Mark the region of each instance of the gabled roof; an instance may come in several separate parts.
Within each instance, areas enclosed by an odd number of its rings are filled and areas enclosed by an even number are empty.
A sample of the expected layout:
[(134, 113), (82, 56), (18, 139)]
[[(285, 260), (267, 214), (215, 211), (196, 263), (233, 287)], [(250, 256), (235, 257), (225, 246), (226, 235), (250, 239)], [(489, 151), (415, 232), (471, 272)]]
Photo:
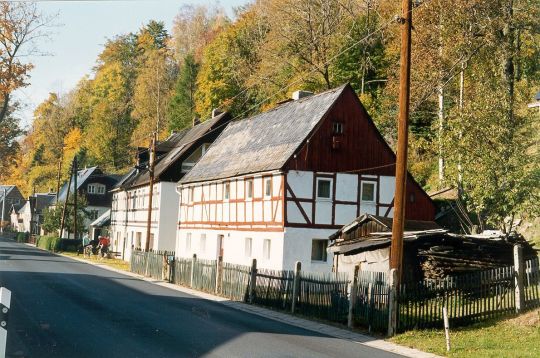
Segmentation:
[(246, 119), (231, 122), (206, 153), (194, 167), (180, 182), (186, 183), (227, 178), (245, 174), (264, 172), (281, 169), (313, 131), (340, 96), (350, 86), (344, 85), (335, 89), (293, 101), (286, 102), (273, 109)]
[[(98, 167), (93, 167), (89, 168), (86, 168), (78, 171), (77, 176), (77, 189), (84, 185), (88, 179), (94, 172), (101, 173)], [(59, 202), (65, 201), (68, 187), (69, 180), (61, 188), (59, 192), (58, 199)], [(75, 183), (72, 177), (70, 191), (73, 192)], [(56, 202), (56, 200), (53, 201)]]
[(6, 192), (6, 196), (10, 194), (10, 192), (17, 186), (13, 185), (0, 185), (0, 200), (2, 200), (4, 195), (4, 189)]
[(90, 224), (91, 227), (103, 227), (109, 225), (110, 225), (111, 217), (111, 211), (110, 209), (106, 211), (103, 214)]
[(48, 207), (55, 201), (56, 195), (55, 193), (36, 193), (30, 198), (30, 202), (32, 206), (32, 211), (36, 213), (41, 213), (44, 209)]
[[(156, 150), (165, 154), (156, 157), (156, 161), (154, 174), (156, 181), (160, 180), (160, 176), (169, 168), (173, 165), (192, 149), (202, 144), (199, 141), (211, 132), (226, 125), (230, 119), (230, 114), (225, 112), (198, 124), (191, 128), (185, 129), (178, 133), (174, 134), (165, 141), (156, 146)], [(143, 169), (138, 171), (134, 169), (126, 175), (122, 181), (122, 187), (140, 186), (148, 183), (150, 179), (148, 169)]]

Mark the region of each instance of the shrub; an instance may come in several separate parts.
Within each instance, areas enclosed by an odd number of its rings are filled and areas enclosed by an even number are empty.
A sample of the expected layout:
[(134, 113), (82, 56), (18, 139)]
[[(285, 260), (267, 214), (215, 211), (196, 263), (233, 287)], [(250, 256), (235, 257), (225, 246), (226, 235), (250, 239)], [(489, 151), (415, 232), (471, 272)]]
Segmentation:
[(60, 238), (53, 236), (43, 236), (38, 238), (36, 242), (36, 246), (40, 248), (54, 252), (58, 251), (59, 249), (60, 242)]
[(18, 232), (16, 236), (16, 241), (20, 243), (24, 243), (28, 242), (28, 240), (29, 234), (24, 232)]

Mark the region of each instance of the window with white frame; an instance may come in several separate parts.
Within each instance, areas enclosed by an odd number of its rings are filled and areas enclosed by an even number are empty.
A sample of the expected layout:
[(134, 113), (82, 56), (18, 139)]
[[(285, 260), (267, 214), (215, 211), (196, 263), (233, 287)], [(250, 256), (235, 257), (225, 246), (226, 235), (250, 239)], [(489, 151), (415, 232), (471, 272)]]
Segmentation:
[(245, 257), (252, 257), (252, 238), (245, 238)]
[(92, 183), (87, 186), (87, 190), (88, 194), (91, 194), (104, 195), (106, 191), (106, 189), (105, 185), (97, 183)]
[(200, 254), (205, 253), (206, 249), (206, 234), (202, 233), (200, 237), (199, 248)]
[(252, 199), (253, 197), (253, 181), (252, 179), (248, 179), (247, 181), (246, 179), (246, 199)]
[(267, 260), (269, 260), (271, 256), (271, 243), (270, 239), (264, 239), (263, 244), (263, 258)]
[(314, 261), (321, 261), (326, 262), (327, 260), (327, 252), (328, 240), (327, 240), (316, 239), (312, 240), (312, 245), (311, 260)]
[(366, 202), (375, 202), (376, 198), (376, 183), (374, 182), (362, 181), (361, 186), (361, 201)]
[(271, 178), (265, 178), (264, 181), (265, 191), (264, 193), (265, 197), (271, 197), (272, 195), (272, 183)]
[(186, 233), (186, 240), (185, 245), (186, 251), (187, 253), (191, 252), (191, 242), (192, 234), (190, 233)]
[(230, 183), (228, 182), (224, 184), (224, 198), (225, 200), (229, 200), (230, 198)]
[(323, 178), (318, 178), (317, 181), (317, 199), (321, 199), (330, 200), (332, 199), (332, 181), (331, 179)]
[(194, 188), (193, 186), (188, 188), (188, 202), (191, 203), (194, 201)]

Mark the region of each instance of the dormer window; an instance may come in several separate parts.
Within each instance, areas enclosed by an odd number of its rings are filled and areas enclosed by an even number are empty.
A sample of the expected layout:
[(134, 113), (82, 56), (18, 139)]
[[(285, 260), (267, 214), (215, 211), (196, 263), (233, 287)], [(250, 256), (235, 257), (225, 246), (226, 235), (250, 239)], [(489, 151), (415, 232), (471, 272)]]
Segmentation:
[(333, 122), (333, 133), (334, 135), (338, 135), (343, 134), (343, 123), (339, 122)]
[(105, 185), (97, 183), (92, 183), (87, 186), (87, 190), (88, 194), (104, 195), (106, 191), (106, 189)]

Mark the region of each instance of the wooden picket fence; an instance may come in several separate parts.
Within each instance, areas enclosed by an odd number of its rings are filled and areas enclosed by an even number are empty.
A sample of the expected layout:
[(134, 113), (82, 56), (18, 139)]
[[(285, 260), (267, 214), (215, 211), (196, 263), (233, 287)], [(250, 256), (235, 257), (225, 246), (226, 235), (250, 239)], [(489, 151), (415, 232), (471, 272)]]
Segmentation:
[(463, 326), (482, 321), (486, 319), (504, 316), (515, 312), (514, 275), (514, 266), (509, 266), (438, 280), (427, 280), (415, 283), (406, 283), (401, 285), (398, 297), (398, 330), (403, 331), (411, 329), (442, 327), (443, 323), (443, 307), (447, 308), (449, 320), (452, 326)]
[(147, 253), (137, 250), (133, 250), (131, 254), (130, 261), (130, 271), (141, 275), (145, 275), (146, 267)]
[(187, 286), (191, 286), (192, 259), (180, 258), (175, 258), (174, 263), (172, 274), (172, 282), (178, 285)]
[(214, 293), (216, 289), (216, 278), (217, 266), (216, 268), (217, 260), (211, 260), (197, 259), (194, 260), (193, 273), (193, 280), (191, 288), (205, 292)]
[(230, 299), (240, 301), (247, 301), (247, 297), (250, 280), (251, 267), (249, 266), (239, 265), (227, 263), (222, 263), (222, 270), (220, 290), (219, 294)]
[(291, 307), (293, 287), (294, 272), (290, 270), (283, 270), (257, 269), (256, 282), (254, 292), (253, 303), (274, 309), (290, 311)]
[(348, 288), (350, 282), (346, 273), (340, 273), (336, 275), (335, 273), (316, 273), (300, 272), (300, 286), (297, 312), (305, 316), (341, 323), (346, 323), (349, 309)]
[(529, 260), (525, 262), (525, 280), (524, 284), (525, 288), (524, 292), (525, 298), (525, 305), (528, 310), (533, 308), (540, 307), (540, 271), (539, 258), (534, 258), (536, 259)]
[[(132, 272), (160, 279), (167, 268), (171, 270), (170, 281), (202, 291), (213, 293), (235, 300), (242, 301), (289, 312), (295, 307), (295, 312), (304, 316), (367, 329), (371, 332), (384, 333), (388, 330), (390, 289), (387, 273), (359, 271), (356, 280), (351, 280), (346, 274), (297, 272), (285, 270), (254, 269), (255, 282), (251, 283), (252, 267), (195, 258), (178, 258), (168, 267), (166, 252), (152, 252), (132, 251), (130, 266)], [(412, 329), (439, 328), (443, 326), (443, 308), (446, 307), (451, 326), (463, 326), (488, 319), (513, 314), (516, 310), (515, 286), (516, 278), (513, 265), (437, 280), (429, 280), (402, 283), (397, 290), (397, 330), (401, 332)], [(538, 258), (524, 262), (524, 304), (526, 309), (540, 307), (540, 275)], [(294, 290), (296, 280), (298, 289)], [(352, 292), (354, 300), (350, 301)]]
[(367, 328), (369, 332), (386, 332), (388, 328), (389, 300), (389, 287), (387, 281), (387, 274), (383, 272), (358, 271), (357, 280), (356, 296), (355, 296), (352, 316), (353, 326), (362, 327)]

